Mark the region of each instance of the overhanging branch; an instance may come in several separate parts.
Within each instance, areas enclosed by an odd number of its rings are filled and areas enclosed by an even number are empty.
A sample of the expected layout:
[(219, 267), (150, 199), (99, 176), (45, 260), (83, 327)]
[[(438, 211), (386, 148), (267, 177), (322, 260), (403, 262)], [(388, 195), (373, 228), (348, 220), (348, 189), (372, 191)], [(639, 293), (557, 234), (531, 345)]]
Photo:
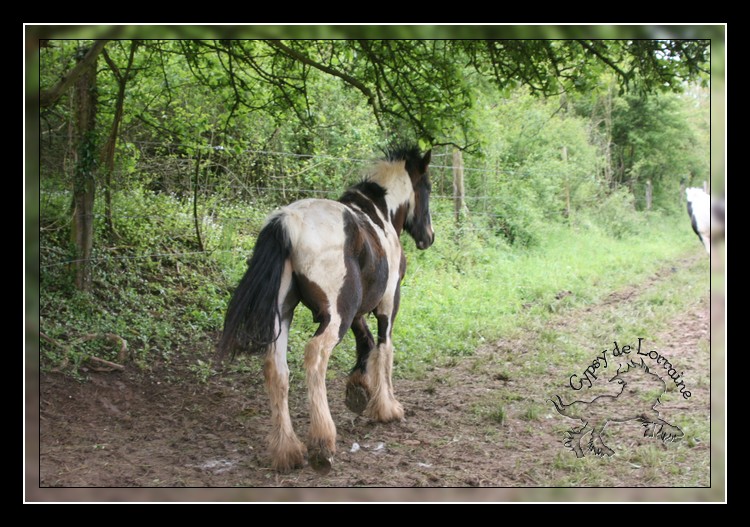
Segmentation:
[(80, 75), (88, 67), (93, 63), (106, 44), (110, 40), (96, 40), (84, 57), (77, 65), (52, 88), (40, 91), (39, 102), (40, 108), (49, 107), (56, 103), (66, 90)]

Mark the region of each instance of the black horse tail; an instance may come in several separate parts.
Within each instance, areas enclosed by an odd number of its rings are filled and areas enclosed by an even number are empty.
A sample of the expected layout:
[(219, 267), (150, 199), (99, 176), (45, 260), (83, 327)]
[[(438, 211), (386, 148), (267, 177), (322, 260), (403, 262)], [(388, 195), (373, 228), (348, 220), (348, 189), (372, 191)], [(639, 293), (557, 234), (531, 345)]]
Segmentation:
[(248, 263), (248, 268), (230, 300), (225, 317), (223, 334), (218, 347), (218, 357), (224, 357), (228, 351), (232, 357), (239, 352), (260, 353), (279, 338), (276, 324), (280, 317), (278, 297), (284, 267), (291, 250), (291, 243), (282, 221), (283, 216), (277, 215), (267, 222), (258, 236), (252, 257)]

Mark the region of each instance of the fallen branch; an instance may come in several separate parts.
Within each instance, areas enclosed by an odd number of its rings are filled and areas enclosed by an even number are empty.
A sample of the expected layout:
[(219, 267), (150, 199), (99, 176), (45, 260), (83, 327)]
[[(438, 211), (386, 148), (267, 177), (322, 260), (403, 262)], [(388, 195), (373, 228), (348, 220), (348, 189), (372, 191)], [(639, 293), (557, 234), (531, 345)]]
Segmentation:
[[(121, 337), (113, 333), (97, 334), (88, 334), (66, 345), (48, 336), (40, 331), (39, 334), (42, 339), (63, 349), (63, 357), (60, 365), (52, 369), (52, 371), (59, 372), (65, 369), (69, 362), (69, 356), (71, 348), (75, 345), (99, 338), (103, 338), (109, 341), (120, 345), (117, 360), (120, 363), (124, 363), (127, 357), (127, 341)], [(92, 367), (95, 371), (106, 372), (110, 372), (115, 370), (124, 371), (124, 365), (102, 359), (92, 355), (86, 356), (81, 361), (88, 361), (105, 366), (105, 368), (98, 368)]]
[[(112, 369), (120, 370), (120, 371), (124, 370), (124, 366), (93, 356), (89, 357), (88, 356), (88, 360), (94, 362), (104, 365)], [(107, 371), (102, 369), (98, 369), (98, 371)]]
[[(121, 364), (126, 360), (127, 348), (127, 341), (118, 335), (111, 333), (106, 333), (104, 334), (88, 334), (83, 337), (80, 342), (84, 342), (99, 338), (104, 338), (111, 342), (120, 344), (120, 348), (117, 359)], [(108, 363), (111, 365), (117, 366), (120, 368), (124, 368), (118, 364)], [(103, 359), (96, 359), (101, 361)], [(97, 357), (91, 357), (95, 359)]]

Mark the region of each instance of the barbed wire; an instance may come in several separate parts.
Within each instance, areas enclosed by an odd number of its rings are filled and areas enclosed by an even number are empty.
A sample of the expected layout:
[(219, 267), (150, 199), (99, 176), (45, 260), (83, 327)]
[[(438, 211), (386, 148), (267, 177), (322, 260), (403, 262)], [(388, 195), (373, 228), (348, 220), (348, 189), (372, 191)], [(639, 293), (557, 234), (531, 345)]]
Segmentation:
[(56, 262), (44, 265), (40, 265), (40, 268), (47, 268), (83, 262), (95, 263), (114, 260), (127, 260), (140, 259), (157, 258), (178, 257), (203, 254), (209, 255), (218, 252), (236, 252), (239, 250), (221, 249), (209, 251), (197, 251), (178, 253), (150, 253), (142, 255), (131, 255), (115, 256), (111, 255), (100, 257), (93, 257), (85, 259), (73, 259)]
[[(335, 196), (340, 196), (345, 192), (342, 190), (332, 190), (312, 189), (289, 187), (290, 188), (278, 187), (258, 187), (238, 185), (228, 185), (216, 184), (212, 187), (204, 186), (198, 188), (204, 190), (240, 189), (245, 190), (255, 190), (259, 192), (270, 192), (294, 194), (321, 194)], [(506, 199), (502, 196), (494, 195), (464, 195), (463, 200), (499, 200)], [(432, 194), (429, 199), (452, 200), (458, 199), (459, 195), (441, 194)], [(59, 191), (54, 191), (55, 194), (69, 195), (70, 191), (65, 190)]]
[[(219, 214), (205, 214), (196, 216), (189, 212), (180, 211), (171, 215), (114, 213), (109, 215), (116, 224), (126, 219), (157, 220), (173, 221), (179, 224), (183, 222), (186, 229), (193, 229), (196, 218), (202, 225), (238, 222), (247, 222), (261, 225), (265, 214), (253, 217), (241, 216), (227, 216), (223, 217)], [(337, 198), (343, 193), (343, 189), (330, 189), (264, 186), (257, 186), (250, 184), (229, 184), (218, 182), (213, 182), (197, 186), (199, 192), (215, 193), (231, 189), (239, 189), (250, 194), (257, 193), (262, 197), (261, 193), (289, 194), (299, 196), (307, 195)], [(40, 269), (44, 269), (87, 261), (94, 264), (114, 260), (125, 260), (209, 256), (213, 254), (247, 252), (241, 249), (218, 249), (182, 252), (157, 252), (133, 255), (105, 255), (84, 259), (70, 259), (40, 265)], [(303, 159), (317, 159), (369, 165), (378, 159), (372, 158), (346, 157), (322, 154), (302, 154), (260, 149), (244, 149), (239, 154), (282, 156)], [(496, 218), (502, 215), (492, 211), (467, 209), (463, 224), (458, 228), (463, 233), (491, 232), (487, 225), (480, 226), (473, 224), (471, 218)], [(135, 141), (130, 143), (142, 146), (153, 145), (171, 149), (183, 147), (211, 149), (217, 152), (238, 153), (220, 146), (196, 145), (150, 141)], [(488, 204), (505, 198), (499, 195), (471, 195), (463, 197), (464, 203), (485, 203), (482, 207), (486, 208)], [(52, 196), (69, 196), (72, 191), (65, 189), (42, 192), (40, 198), (48, 204)], [(488, 175), (500, 174), (511, 175), (512, 171), (490, 170), (486, 168), (463, 167), (464, 171), (482, 172)], [(453, 210), (437, 211), (433, 209), (432, 217), (444, 219), (456, 217)], [(455, 201), (459, 196), (448, 194), (433, 194), (430, 199), (444, 201)], [(168, 161), (190, 162), (197, 159), (189, 156), (188, 158), (172, 158)], [(431, 164), (432, 169), (454, 169), (453, 165), (441, 165)], [(202, 203), (201, 207), (222, 207), (222, 202), (217, 203)], [(150, 164), (159, 163), (158, 159), (149, 158), (137, 162)], [(433, 153), (433, 158), (450, 157), (450, 153), (438, 153)], [(91, 216), (99, 219), (107, 217), (107, 213), (95, 213)], [(278, 175), (274, 173), (269, 175), (269, 179), (278, 179)], [(41, 227), (41, 231), (59, 229), (48, 229)]]
[[(237, 247), (233, 249), (215, 249), (200, 251), (176, 252), (159, 252), (131, 255), (111, 255), (97, 256), (85, 259), (71, 259), (58, 261), (44, 264), (40, 264), (39, 269), (46, 269), (78, 263), (85, 262), (96, 264), (116, 260), (134, 260), (160, 258), (178, 258), (201, 255), (210, 256), (217, 254), (241, 254), (245, 258), (250, 254), (249, 250)], [(487, 234), (492, 233), (485, 227), (464, 224), (458, 229), (463, 233), (477, 233), (479, 232)], [(40, 251), (44, 250), (43, 246)]]
[[(304, 154), (263, 149), (253, 149), (249, 148), (240, 150), (239, 154), (247, 154), (289, 157), (301, 159), (322, 159), (362, 164), (369, 164), (378, 160), (377, 156), (367, 158), (363, 157), (346, 157), (323, 154)], [(157, 141), (145, 141), (140, 140), (127, 142), (123, 144), (144, 145), (161, 146), (167, 149), (182, 148), (199, 149), (223, 153), (238, 154), (233, 149), (218, 145), (201, 145), (181, 143), (165, 143)], [(496, 175), (500, 174), (513, 176), (517, 174), (517, 170), (501, 169), (503, 170), (464, 166), (463, 171), (478, 172)], [(430, 169), (455, 169), (455, 164), (444, 165), (430, 164)], [(432, 158), (448, 157), (453, 154), (447, 153), (433, 153)], [(193, 156), (182, 158), (172, 159), (180, 162), (196, 160)]]
[[(111, 216), (113, 221), (121, 219), (147, 219), (189, 221), (188, 227), (192, 228), (195, 217), (192, 213), (186, 212), (179, 212), (178, 215), (138, 214), (116, 214)], [(263, 221), (267, 215), (271, 213), (271, 208), (266, 213), (262, 213), (255, 217), (251, 216), (226, 216), (207, 214), (197, 216), (197, 220), (208, 223), (217, 223), (235, 221), (239, 221), (256, 222)], [(502, 214), (495, 212), (476, 210), (468, 210), (468, 216), (483, 216), (500, 217)], [(431, 216), (436, 217), (455, 217), (455, 211), (439, 211), (431, 210)], [(94, 213), (89, 216), (96, 218), (107, 218), (106, 213)], [(68, 218), (65, 223), (69, 223), (71, 218)]]

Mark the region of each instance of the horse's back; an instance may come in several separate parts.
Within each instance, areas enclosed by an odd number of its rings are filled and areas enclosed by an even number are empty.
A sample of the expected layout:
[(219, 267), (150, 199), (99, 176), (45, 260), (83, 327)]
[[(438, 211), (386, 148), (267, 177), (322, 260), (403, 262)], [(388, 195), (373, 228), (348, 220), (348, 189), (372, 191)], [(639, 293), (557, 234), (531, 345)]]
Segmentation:
[(344, 215), (347, 208), (339, 202), (323, 199), (303, 199), (282, 207), (272, 214), (270, 218), (279, 217), (286, 231), (290, 241), (290, 258), (295, 274), (302, 275), (307, 279), (314, 282), (330, 295), (338, 290), (346, 272), (346, 268), (342, 257), (345, 243), (344, 226)]
[(401, 246), (395, 231), (387, 233), (362, 212), (336, 201), (321, 199), (306, 199), (295, 202), (276, 211), (271, 217), (280, 217), (290, 239), (290, 260), (295, 274), (314, 284), (313, 288), (322, 291), (331, 305), (347, 301), (338, 297), (343, 293), (351, 298), (347, 299), (361, 305), (356, 309), (357, 313), (370, 311), (380, 302), (386, 290), (395, 291), (398, 282), (402, 256)]
[(281, 217), (293, 247), (301, 248), (312, 245), (311, 249), (341, 242), (336, 234), (343, 231), (343, 217), (346, 207), (337, 201), (311, 198), (297, 201), (278, 209), (268, 218)]

